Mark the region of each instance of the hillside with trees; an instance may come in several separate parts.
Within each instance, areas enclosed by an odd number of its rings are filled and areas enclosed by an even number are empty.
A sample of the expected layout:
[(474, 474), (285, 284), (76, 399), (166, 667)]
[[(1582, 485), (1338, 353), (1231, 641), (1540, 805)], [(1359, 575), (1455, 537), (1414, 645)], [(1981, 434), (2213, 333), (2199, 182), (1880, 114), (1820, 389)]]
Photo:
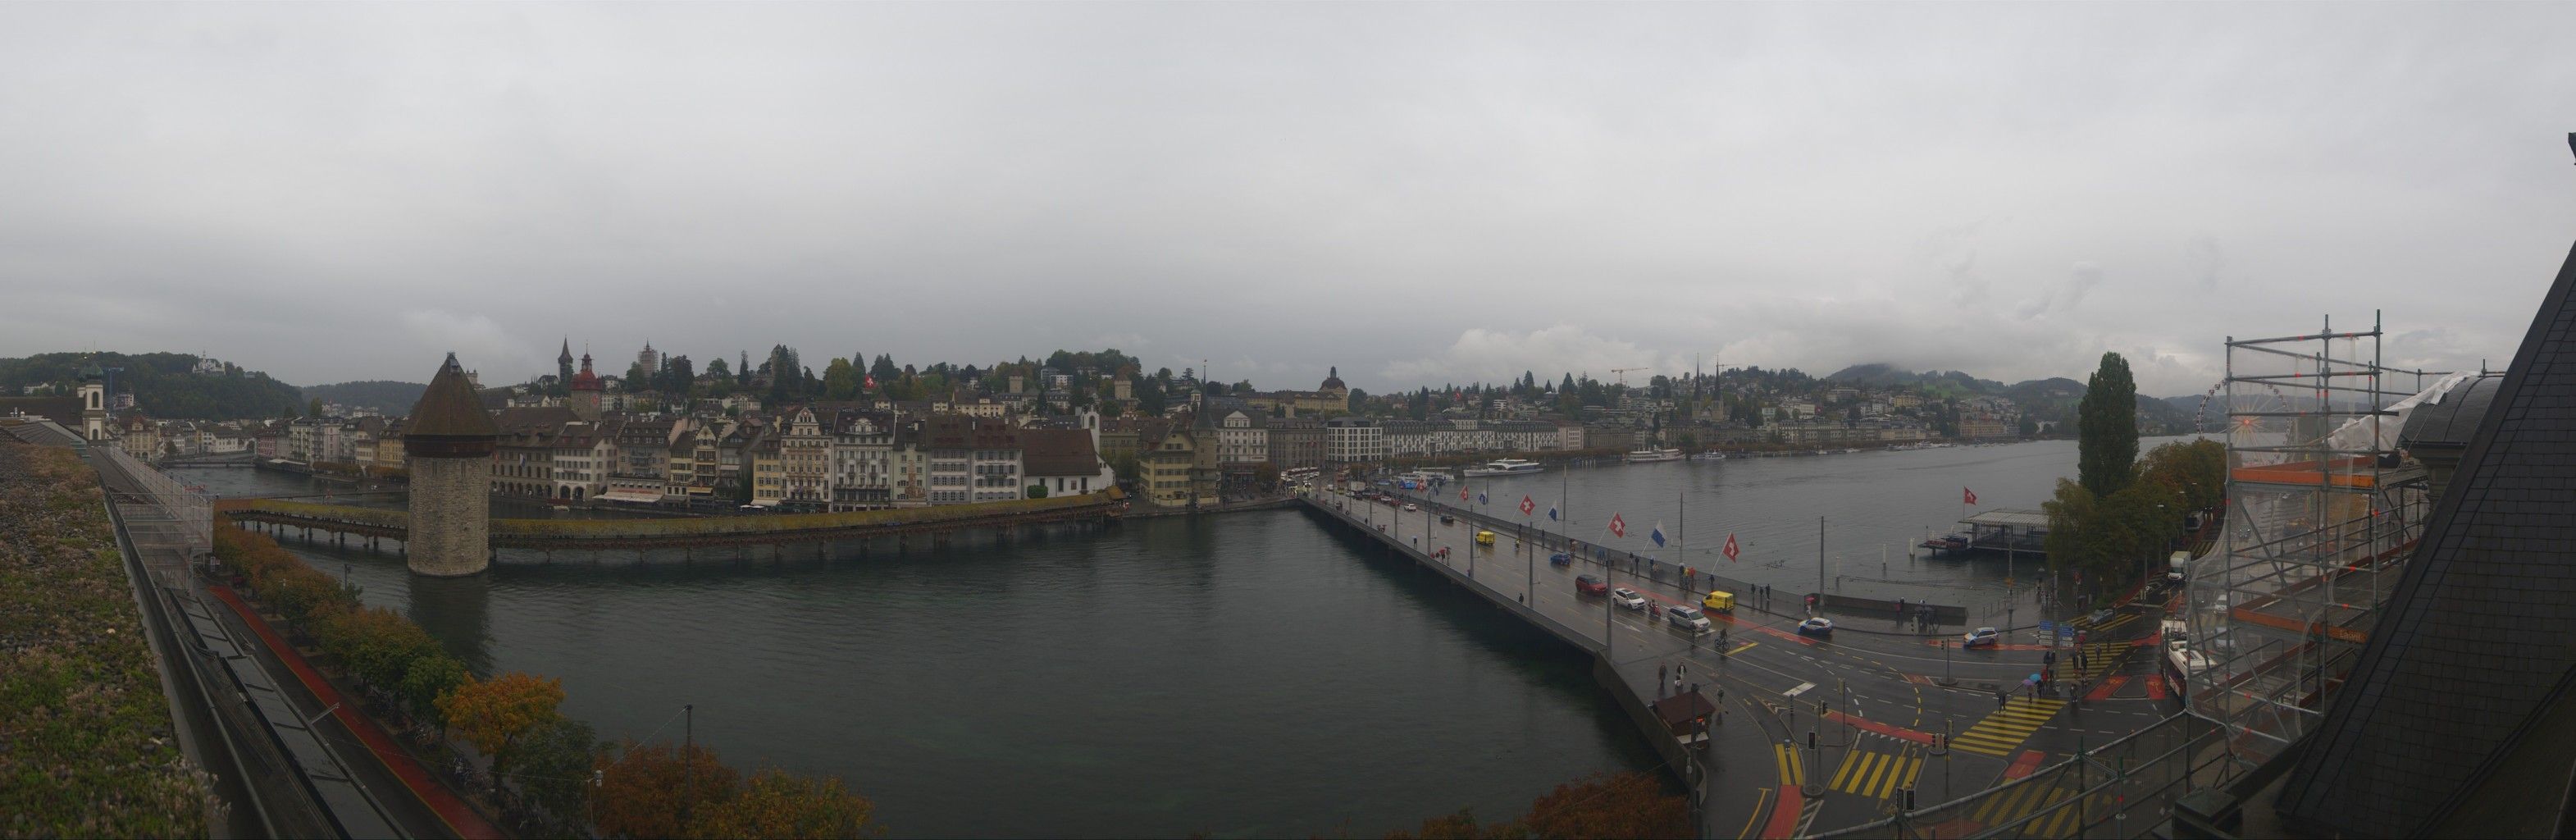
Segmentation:
[(416, 403), (426, 388), (426, 384), (383, 380), (367, 380), (302, 387), (301, 393), (307, 400), (318, 399), (326, 403), (335, 403), (347, 406), (373, 409), (385, 414), (400, 415), (407, 413), (410, 407)]
[(17, 396), (28, 386), (51, 387), (68, 396), (77, 386), (77, 372), (94, 359), (101, 368), (123, 368), (114, 377), (115, 391), (134, 393), (138, 409), (151, 416), (163, 418), (219, 419), (264, 418), (302, 410), (307, 400), (294, 386), (272, 379), (265, 372), (245, 370), (226, 362), (216, 371), (201, 374), (193, 371), (202, 357), (191, 354), (165, 353), (128, 354), (103, 352), (99, 353), (45, 353), (22, 358), (0, 358), (0, 391)]
[[(1910, 372), (1885, 363), (1853, 365), (1826, 377), (1829, 382), (1860, 387), (1913, 387), (1938, 400), (1978, 396), (2005, 396), (2036, 420), (2072, 425), (2076, 417), (2076, 407), (2087, 391), (2084, 383), (2061, 376), (2009, 384), (1982, 379), (1960, 371)], [(2136, 410), (2150, 426), (2180, 431), (2192, 428), (2191, 410), (2179, 409), (2173, 400), (2142, 397), (2135, 399)]]

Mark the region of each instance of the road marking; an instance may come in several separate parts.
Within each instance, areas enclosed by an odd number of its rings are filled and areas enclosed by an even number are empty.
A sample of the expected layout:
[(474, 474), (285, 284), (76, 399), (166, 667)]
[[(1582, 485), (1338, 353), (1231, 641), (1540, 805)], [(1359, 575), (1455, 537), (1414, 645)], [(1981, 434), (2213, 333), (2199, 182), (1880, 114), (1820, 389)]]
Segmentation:
[(1795, 697), (1815, 687), (1815, 684), (1811, 682), (1803, 682), (1797, 686), (1784, 692), (1784, 696)]
[(2055, 716), (2066, 701), (2043, 699), (2037, 700), (2015, 699), (2005, 708), (1991, 713), (1973, 727), (1951, 739), (1952, 746), (1972, 752), (1999, 757), (2007, 755)]
[(1755, 829), (1763, 814), (1763, 805), (1767, 802), (1771, 792), (1769, 788), (1761, 788), (1757, 791), (1757, 798), (1755, 806), (1751, 809), (1748, 821), (1738, 836), (1738, 840), (1750, 840), (1753, 836)]

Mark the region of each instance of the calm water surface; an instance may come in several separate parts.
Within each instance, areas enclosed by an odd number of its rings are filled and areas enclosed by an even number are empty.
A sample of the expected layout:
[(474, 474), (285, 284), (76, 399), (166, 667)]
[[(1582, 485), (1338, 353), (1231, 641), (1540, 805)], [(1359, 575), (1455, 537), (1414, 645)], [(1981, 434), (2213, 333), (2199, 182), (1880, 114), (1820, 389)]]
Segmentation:
[[(610, 738), (679, 738), (682, 704), (696, 704), (695, 734), (736, 764), (839, 774), (878, 803), (880, 818), (901, 836), (1379, 834), (1464, 805), (1491, 819), (1516, 814), (1555, 784), (1595, 772), (1653, 767), (1634, 730), (1590, 679), (1586, 659), (1438, 581), (1288, 510), (960, 540), (950, 545), (802, 547), (737, 561), (730, 554), (504, 555), (493, 574), (461, 580), (413, 579), (395, 557), (288, 544), (327, 570), (352, 576), (370, 600), (410, 614), (481, 673), (520, 670), (563, 678), (568, 711)], [(1530, 494), (1540, 507), (1570, 500), (1571, 532), (1619, 544), (1600, 529), (1612, 511), (1626, 516), (1634, 548), (1658, 519), (1702, 564), (1799, 592), (1815, 581), (1816, 516), (1827, 517), (1827, 562), (1844, 586), (1964, 603), (2004, 576), (2001, 560), (1907, 562), (1900, 546), (1958, 519), (1959, 487), (1974, 487), (1985, 507), (2035, 507), (2075, 465), (2072, 442), (1612, 467), (1477, 482), (1499, 510)], [(237, 468), (183, 470), (180, 475), (225, 496), (308, 493), (302, 480)], [(1713, 553), (1730, 531), (1746, 551), (1734, 565)]]

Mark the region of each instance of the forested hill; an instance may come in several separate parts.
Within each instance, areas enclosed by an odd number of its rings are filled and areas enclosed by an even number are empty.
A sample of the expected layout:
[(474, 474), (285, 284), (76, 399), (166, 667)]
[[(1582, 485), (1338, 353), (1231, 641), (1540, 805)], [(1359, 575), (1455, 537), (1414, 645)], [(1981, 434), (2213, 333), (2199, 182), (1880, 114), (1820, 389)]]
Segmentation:
[[(2083, 381), (2061, 377), (2024, 381), (2011, 384), (1981, 379), (1960, 371), (1929, 371), (1918, 373), (1887, 364), (1852, 365), (1825, 378), (1837, 384), (1880, 387), (1910, 387), (1933, 398), (1955, 398), (1973, 396), (1997, 396), (2009, 398), (2037, 419), (2072, 423), (2076, 406), (2088, 388)], [(2138, 410), (2150, 424), (2178, 432), (2192, 427), (2191, 412), (2178, 409), (2175, 401), (2138, 395)]]
[(58, 386), (66, 396), (77, 386), (77, 371), (93, 359), (103, 368), (124, 368), (113, 377), (116, 391), (134, 393), (137, 407), (149, 416), (170, 419), (224, 419), (274, 417), (291, 410), (300, 412), (305, 402), (295, 387), (270, 378), (263, 372), (244, 370), (226, 363), (219, 370), (204, 374), (192, 372), (201, 357), (190, 354), (167, 353), (127, 354), (105, 352), (97, 353), (45, 353), (23, 358), (0, 358), (0, 390), (11, 396), (23, 394), (25, 386)]
[(350, 407), (371, 408), (383, 414), (399, 416), (407, 414), (425, 390), (426, 384), (383, 380), (368, 380), (310, 386), (301, 389), (302, 394), (309, 399), (317, 398), (327, 404), (334, 403)]

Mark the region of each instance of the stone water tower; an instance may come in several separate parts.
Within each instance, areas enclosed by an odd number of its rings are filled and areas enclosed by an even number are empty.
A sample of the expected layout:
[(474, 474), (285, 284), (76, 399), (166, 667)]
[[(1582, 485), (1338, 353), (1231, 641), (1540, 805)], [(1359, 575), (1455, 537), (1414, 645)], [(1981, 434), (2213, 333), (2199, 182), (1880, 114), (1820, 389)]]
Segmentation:
[(449, 354), (410, 413), (403, 438), (410, 473), (408, 563), (414, 573), (435, 576), (462, 576), (484, 572), (489, 563), (489, 498), (491, 463), (499, 429), (485, 410), (453, 353)]

